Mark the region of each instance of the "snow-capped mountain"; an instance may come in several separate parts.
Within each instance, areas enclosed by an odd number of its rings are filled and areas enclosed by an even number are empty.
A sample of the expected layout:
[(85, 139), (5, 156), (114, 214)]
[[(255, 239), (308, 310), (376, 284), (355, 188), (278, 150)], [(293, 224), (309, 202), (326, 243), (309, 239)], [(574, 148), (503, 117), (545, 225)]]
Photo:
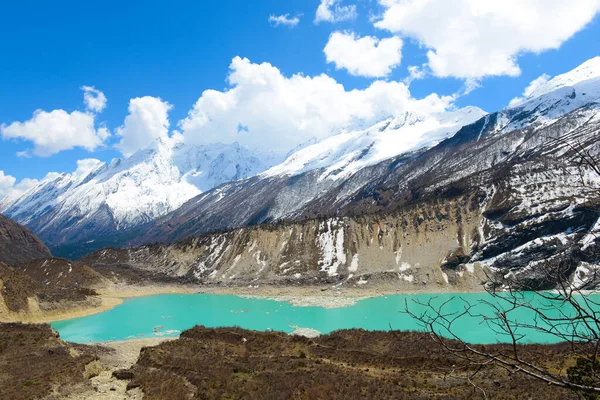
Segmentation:
[[(539, 97), (552, 92), (558, 89), (571, 87), (576, 88), (580, 88), (585, 86), (589, 86), (591, 80), (600, 78), (600, 55), (585, 62), (573, 70), (555, 77), (536, 88), (525, 98), (525, 101)], [(596, 91), (595, 96), (599, 95), (597, 91), (598, 87), (586, 94), (593, 97), (594, 95), (593, 91)], [(581, 94), (585, 96), (585, 90)]]
[(172, 141), (158, 140), (147, 148), (139, 151), (127, 159), (115, 159), (109, 164), (91, 159), (79, 161), (77, 170), (71, 174), (52, 174), (20, 197), (4, 199), (0, 205), (0, 212), (29, 227), (51, 246), (59, 245), (84, 240), (89, 242), (108, 234), (134, 228), (176, 209), (192, 197), (228, 181), (245, 178), (261, 172), (277, 162), (273, 155), (251, 151), (235, 143), (230, 145), (218, 144), (203, 146), (192, 146)]
[(600, 57), (596, 57), (587, 61), (570, 72), (557, 76), (536, 88), (532, 93), (498, 113), (496, 132), (508, 132), (528, 126), (539, 128), (547, 126), (568, 113), (583, 106), (600, 102)]
[[(426, 115), (407, 113), (381, 122), (365, 130), (343, 133), (303, 147), (287, 157), (284, 162), (245, 182), (234, 182), (203, 194), (187, 202), (179, 209), (156, 221), (156, 226), (146, 234), (145, 240), (170, 240), (205, 232), (264, 222), (345, 213), (353, 209), (378, 208), (368, 204), (376, 201), (371, 198), (378, 185), (396, 185), (393, 192), (409, 198), (414, 196), (414, 185), (426, 176), (432, 190), (496, 166), (550, 142), (548, 135), (527, 141), (526, 134), (551, 127), (567, 115), (579, 111), (578, 117), (569, 118), (572, 125), (558, 129), (552, 136), (569, 133), (563, 129), (573, 129), (583, 123), (592, 123), (600, 100), (600, 56), (583, 64), (572, 71), (549, 80), (527, 98), (500, 111), (486, 115), (479, 109), (471, 107), (449, 113)], [(466, 144), (480, 149), (465, 159), (457, 155), (459, 147)], [(366, 190), (366, 199), (358, 200), (359, 194)], [(558, 148), (553, 142), (550, 147)]]
[[(154, 221), (136, 241), (140, 244), (159, 241), (167, 243), (120, 251), (104, 250), (88, 257), (89, 263), (117, 263), (215, 284), (245, 284), (272, 283), (356, 285), (387, 283), (390, 287), (447, 289), (452, 285), (461, 288), (479, 287), (491, 272), (501, 279), (516, 277), (525, 288), (550, 289), (554, 284), (544, 268), (546, 261), (559, 268), (580, 287), (591, 288), (600, 286), (598, 261), (600, 257), (600, 174), (580, 160), (583, 153), (600, 160), (600, 59), (593, 59), (571, 72), (550, 80), (521, 102), (457, 128), (465, 114), (476, 116), (480, 111), (458, 112), (458, 118), (407, 114), (362, 131), (344, 133), (298, 150), (280, 165), (247, 180), (228, 183), (189, 200), (178, 209)], [(198, 237), (177, 243), (171, 243), (192, 236)]]
[(365, 130), (342, 133), (303, 148), (292, 154), (282, 163), (264, 172), (261, 176), (268, 177), (283, 175), (298, 175), (305, 172), (318, 169), (324, 169), (322, 178), (339, 179), (347, 178), (365, 167), (377, 164), (382, 161), (402, 154), (433, 147), (443, 140), (453, 135), (461, 128), (478, 120), (487, 113), (476, 107), (467, 107), (453, 112), (427, 114), (412, 112), (406, 112), (398, 117), (387, 119)]

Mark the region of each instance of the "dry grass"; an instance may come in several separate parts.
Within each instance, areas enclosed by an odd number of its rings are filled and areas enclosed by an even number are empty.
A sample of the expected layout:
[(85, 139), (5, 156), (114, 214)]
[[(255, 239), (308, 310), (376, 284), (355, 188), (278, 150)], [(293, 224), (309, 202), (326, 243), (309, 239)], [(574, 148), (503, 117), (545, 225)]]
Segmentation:
[(3, 301), (9, 311), (14, 312), (29, 312), (29, 298), (36, 298), (42, 309), (51, 309), (60, 304), (68, 304), (74, 307), (85, 302), (89, 298), (97, 295), (95, 290), (82, 287), (60, 287), (53, 285), (49, 286), (40, 282), (28, 274), (18, 269), (7, 266), (6, 264), (0, 263), (0, 297), (0, 301)]
[[(262, 333), (233, 328), (210, 329), (196, 327), (182, 333), (181, 339), (142, 350), (138, 363), (123, 375), (131, 379), (128, 387), (141, 387), (147, 399), (225, 398), (262, 399), (346, 399), (361, 398), (384, 399), (460, 399), (483, 398), (483, 390), (489, 398), (497, 399), (532, 398), (559, 399), (578, 398), (574, 394), (548, 386), (518, 374), (510, 375), (502, 369), (491, 369), (482, 372), (472, 379), (475, 386), (466, 379), (475, 371), (441, 351), (428, 336), (412, 333), (369, 332), (361, 330), (344, 330), (314, 339), (294, 337), (281, 333)], [(563, 345), (550, 346), (532, 345), (523, 347), (522, 354), (530, 360), (561, 369), (568, 360), (568, 349)]]
[(87, 365), (97, 360), (91, 348), (73, 345), (63, 342), (53, 330), (47, 325), (0, 324), (0, 398), (12, 400), (46, 398), (60, 398), (74, 391), (81, 390), (89, 385), (84, 375)]

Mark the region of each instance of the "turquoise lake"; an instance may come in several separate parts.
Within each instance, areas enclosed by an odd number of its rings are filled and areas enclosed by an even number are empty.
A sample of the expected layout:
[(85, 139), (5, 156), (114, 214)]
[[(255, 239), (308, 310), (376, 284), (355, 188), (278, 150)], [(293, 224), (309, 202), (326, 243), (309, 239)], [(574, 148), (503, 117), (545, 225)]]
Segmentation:
[[(52, 327), (58, 331), (64, 340), (79, 343), (89, 343), (144, 338), (178, 336), (180, 332), (196, 325), (211, 327), (237, 326), (247, 329), (263, 331), (269, 329), (290, 333), (298, 327), (315, 329), (322, 333), (351, 328), (362, 328), (368, 330), (389, 330), (390, 326), (395, 330), (422, 330), (418, 322), (404, 312), (407, 303), (411, 312), (418, 314), (425, 309), (416, 302), (424, 303), (430, 300), (439, 305), (447, 301), (444, 311), (464, 311), (465, 301), (476, 305), (475, 312), (493, 316), (493, 307), (480, 302), (484, 301), (499, 302), (487, 293), (468, 294), (420, 295), (395, 295), (364, 299), (349, 307), (341, 308), (302, 307), (267, 299), (247, 298), (228, 295), (192, 294), (177, 295), (171, 294), (126, 299), (123, 304), (103, 313), (80, 318), (52, 323)], [(464, 341), (483, 344), (506, 342), (508, 337), (496, 334), (480, 317), (465, 316), (455, 323), (454, 330)], [(535, 330), (527, 330), (522, 343), (552, 343), (557, 341), (555, 337)], [(509, 314), (512, 319), (527, 323), (534, 318), (532, 310), (518, 309)], [(532, 294), (524, 294), (528, 301), (541, 302)], [(600, 301), (600, 296), (593, 295), (594, 301)]]

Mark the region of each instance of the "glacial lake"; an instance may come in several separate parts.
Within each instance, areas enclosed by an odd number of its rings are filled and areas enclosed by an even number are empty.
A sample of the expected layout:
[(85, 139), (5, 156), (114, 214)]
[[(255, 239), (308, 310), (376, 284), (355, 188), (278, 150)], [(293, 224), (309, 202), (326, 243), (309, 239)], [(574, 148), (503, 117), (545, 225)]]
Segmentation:
[[(336, 330), (354, 328), (389, 331), (391, 325), (394, 330), (423, 330), (417, 321), (405, 313), (407, 303), (411, 312), (418, 314), (426, 309), (417, 303), (433, 302), (438, 305), (445, 303), (444, 310), (464, 311), (465, 301), (477, 306), (473, 312), (493, 316), (493, 307), (482, 302), (499, 302), (487, 293), (469, 293), (465, 294), (444, 294), (392, 295), (359, 300), (354, 305), (342, 308), (302, 307), (273, 300), (258, 298), (248, 298), (229, 295), (195, 294), (170, 294), (126, 299), (123, 304), (103, 313), (75, 319), (55, 322), (51, 324), (64, 340), (77, 343), (88, 343), (159, 337), (177, 337), (182, 331), (197, 325), (209, 327), (223, 327), (238, 326), (242, 328), (261, 331), (270, 329), (290, 333), (297, 327), (314, 329), (325, 334)], [(479, 317), (464, 316), (454, 323), (454, 330), (463, 340), (473, 343), (488, 344), (508, 341), (509, 337), (498, 334)], [(556, 337), (534, 330), (527, 330), (521, 343), (553, 343), (557, 341)], [(533, 321), (533, 312), (525, 309), (510, 311), (509, 318), (524, 322)], [(525, 298), (533, 304), (544, 302), (532, 293), (525, 293)], [(595, 301), (600, 302), (600, 295), (591, 295)]]

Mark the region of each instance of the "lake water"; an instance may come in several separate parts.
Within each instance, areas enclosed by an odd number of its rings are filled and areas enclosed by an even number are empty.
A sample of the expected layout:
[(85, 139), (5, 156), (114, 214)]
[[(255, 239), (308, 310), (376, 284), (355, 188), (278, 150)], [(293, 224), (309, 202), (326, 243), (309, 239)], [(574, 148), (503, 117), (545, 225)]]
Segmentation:
[[(178, 336), (181, 331), (197, 325), (213, 327), (237, 326), (247, 329), (263, 331), (270, 329), (290, 333), (297, 327), (317, 329), (321, 334), (348, 328), (362, 328), (368, 330), (389, 330), (390, 326), (395, 330), (422, 330), (417, 321), (404, 312), (407, 304), (411, 312), (418, 314), (426, 309), (420, 303), (431, 301), (437, 305), (445, 304), (444, 311), (464, 311), (465, 301), (476, 305), (475, 312), (493, 316), (493, 307), (481, 301), (489, 301), (497, 305), (498, 300), (486, 293), (444, 295), (395, 295), (364, 299), (349, 307), (341, 308), (302, 307), (272, 300), (223, 295), (196, 294), (178, 295), (160, 295), (128, 299), (122, 304), (104, 313), (80, 318), (52, 323), (52, 327), (58, 331), (64, 340), (79, 343), (86, 343), (157, 337)], [(499, 335), (479, 317), (464, 316), (455, 323), (454, 330), (460, 337), (468, 342), (486, 344), (508, 341), (508, 337)], [(522, 343), (556, 343), (556, 338), (538, 331), (525, 331), (526, 336)], [(524, 322), (533, 320), (533, 313), (524, 309), (517, 309), (509, 314), (511, 318)], [(541, 302), (533, 293), (524, 295), (528, 301)], [(600, 296), (594, 295), (595, 301), (600, 301)]]

